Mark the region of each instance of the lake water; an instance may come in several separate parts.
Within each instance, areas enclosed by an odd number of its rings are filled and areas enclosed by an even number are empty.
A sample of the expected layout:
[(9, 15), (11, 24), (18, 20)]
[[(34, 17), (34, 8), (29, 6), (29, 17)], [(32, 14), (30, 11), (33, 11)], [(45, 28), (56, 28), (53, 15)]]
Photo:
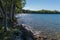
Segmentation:
[(52, 32), (50, 33), (56, 32), (60, 32), (60, 14), (18, 14), (16, 15), (18, 23), (19, 24), (26, 24), (30, 26), (34, 29), (39, 31), (50, 32), (48, 33)]

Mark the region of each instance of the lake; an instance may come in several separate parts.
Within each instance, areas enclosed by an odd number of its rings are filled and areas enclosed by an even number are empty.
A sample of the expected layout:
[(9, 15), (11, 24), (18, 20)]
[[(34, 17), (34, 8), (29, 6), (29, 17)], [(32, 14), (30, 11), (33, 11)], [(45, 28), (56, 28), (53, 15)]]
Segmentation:
[(16, 16), (18, 24), (25, 24), (30, 26), (34, 29), (40, 31), (42, 31), (48, 33), (52, 33), (59, 32), (60, 34), (60, 14), (17, 14)]

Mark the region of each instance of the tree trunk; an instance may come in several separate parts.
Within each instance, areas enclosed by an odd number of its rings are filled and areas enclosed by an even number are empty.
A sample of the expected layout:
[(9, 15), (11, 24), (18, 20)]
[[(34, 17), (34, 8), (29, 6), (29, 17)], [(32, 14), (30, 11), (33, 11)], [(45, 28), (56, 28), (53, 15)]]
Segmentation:
[(14, 18), (15, 8), (14, 0), (11, 0), (11, 14), (10, 12), (11, 21), (15, 19)]
[(7, 22), (8, 24), (7, 20), (8, 22), (7, 17), (7, 0), (5, 0), (6, 4), (5, 5), (5, 32), (6, 32), (8, 27)]
[(0, 0), (0, 8), (3, 15), (4, 23), (5, 27), (4, 30), (6, 33), (7, 29), (7, 16), (6, 18), (7, 15), (4, 8), (3, 8), (2, 4), (2, 0)]

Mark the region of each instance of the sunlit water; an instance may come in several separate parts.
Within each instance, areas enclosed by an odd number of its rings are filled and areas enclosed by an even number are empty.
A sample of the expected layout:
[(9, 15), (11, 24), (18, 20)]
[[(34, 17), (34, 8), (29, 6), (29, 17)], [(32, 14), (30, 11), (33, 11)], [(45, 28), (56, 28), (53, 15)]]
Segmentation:
[(20, 14), (16, 15), (16, 16), (18, 24), (23, 24), (30, 25), (33, 29), (41, 31), (51, 33), (49, 32), (53, 33), (56, 32), (60, 32), (60, 14)]

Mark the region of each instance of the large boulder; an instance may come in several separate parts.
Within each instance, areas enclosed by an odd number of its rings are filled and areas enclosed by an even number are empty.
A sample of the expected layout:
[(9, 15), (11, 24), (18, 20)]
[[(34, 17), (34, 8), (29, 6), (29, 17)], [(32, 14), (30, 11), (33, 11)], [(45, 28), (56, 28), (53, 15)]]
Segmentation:
[(18, 29), (19, 27), (20, 33), (19, 32), (21, 39), (26, 40), (35, 40), (33, 32), (30, 27), (30, 26), (23, 24), (21, 25), (17, 25)]

